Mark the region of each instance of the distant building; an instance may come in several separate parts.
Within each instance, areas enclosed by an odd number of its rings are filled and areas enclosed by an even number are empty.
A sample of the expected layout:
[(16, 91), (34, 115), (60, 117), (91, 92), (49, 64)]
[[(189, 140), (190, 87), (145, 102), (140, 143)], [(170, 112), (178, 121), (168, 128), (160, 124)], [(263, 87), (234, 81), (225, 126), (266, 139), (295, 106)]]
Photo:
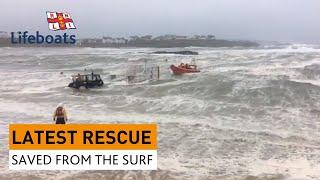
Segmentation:
[(216, 39), (214, 35), (207, 35), (207, 39), (214, 40), (212, 39)]
[[(197, 35), (191, 36), (177, 35), (168, 34), (166, 35), (158, 36), (153, 39), (154, 40), (158, 41), (163, 40), (202, 40), (215, 39), (215, 36), (213, 35)], [(144, 35), (143, 37), (145, 37)]]
[(158, 40), (156, 41), (162, 40), (162, 37), (164, 36), (158, 36), (153, 39), (154, 40)]
[(134, 41), (140, 38), (139, 37), (139, 36), (130, 36), (129, 39), (129, 41)]
[(195, 35), (191, 38), (194, 39), (200, 39), (200, 35)]
[(184, 40), (189, 38), (186, 36), (175, 36), (175, 39), (180, 40)]
[(8, 33), (4, 31), (0, 31), (0, 38), (9, 38), (9, 37)]
[(110, 44), (115, 43), (115, 39), (111, 37), (103, 37), (102, 39), (102, 43), (106, 44)]
[(139, 39), (148, 40), (152, 40), (152, 35), (146, 35), (144, 36), (143, 36)]
[(175, 40), (176, 39), (176, 35), (173, 35), (169, 34), (164, 36), (165, 38), (165, 40)]
[(177, 38), (177, 36), (176, 35), (168, 34), (167, 35), (159, 36), (154, 39), (157, 40), (173, 40)]
[(127, 39), (123, 38), (116, 38), (115, 41), (115, 43), (120, 44), (125, 44), (129, 41)]
[[(121, 47), (127, 45), (133, 45), (136, 43), (140, 46), (146, 44), (146, 46), (151, 43), (148, 42), (153, 42), (158, 45), (153, 45), (156, 46), (162, 46), (162, 43), (153, 41), (164, 41), (164, 43), (174, 43), (174, 41), (180, 42), (193, 43), (204, 43), (201, 41), (211, 40), (215, 39), (215, 35), (201, 35), (187, 36), (181, 35), (165, 34), (167, 35), (158, 36), (153, 38), (153, 36), (151, 35), (137, 36), (131, 36), (127, 39), (123, 37), (114, 38), (109, 36), (105, 36), (101, 38), (93, 38), (81, 39), (78, 44), (83, 45), (90, 44), (88, 45), (100, 46), (104, 47), (105, 46), (109, 47), (110, 46)], [(0, 31), (0, 35), (3, 34), (2, 36), (6, 36), (6, 32)], [(189, 40), (198, 40), (193, 42)]]
[(92, 38), (90, 39), (84, 39), (83, 38), (82, 43), (102, 43), (102, 39)]
[(207, 36), (203, 35), (201, 35), (199, 39), (203, 40), (207, 39)]

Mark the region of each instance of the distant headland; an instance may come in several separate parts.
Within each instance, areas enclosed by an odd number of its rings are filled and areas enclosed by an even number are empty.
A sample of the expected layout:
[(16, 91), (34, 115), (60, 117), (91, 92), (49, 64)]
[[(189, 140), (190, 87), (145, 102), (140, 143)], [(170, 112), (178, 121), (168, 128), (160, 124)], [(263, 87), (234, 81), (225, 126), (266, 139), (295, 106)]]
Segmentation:
[(192, 46), (201, 47), (233, 47), (237, 46), (248, 47), (252, 47), (259, 46), (259, 44), (255, 42), (247, 41), (232, 41), (228, 40), (218, 39), (213, 35), (196, 35), (192, 36), (170, 35), (165, 35), (154, 37), (150, 35), (143, 36), (131, 36), (128, 38), (120, 37), (116, 38), (110, 37), (95, 38), (89, 39), (80, 39), (77, 43), (78, 46), (83, 47), (150, 47), (161, 48), (184, 47), (188, 47)]
[[(45, 46), (52, 47), (70, 47), (68, 46), (77, 47), (112, 47), (116, 48), (125, 47), (148, 47), (161, 48), (184, 47), (188, 47), (192, 46), (199, 47), (255, 47), (260, 45), (256, 42), (248, 41), (236, 41), (230, 40), (218, 39), (213, 35), (197, 35), (191, 36), (173, 35), (169, 34), (165, 35), (153, 37), (152, 35), (138, 36), (130, 36), (129, 38), (119, 37), (113, 37), (105, 36), (101, 38), (89, 38), (77, 39), (75, 45), (63, 44), (59, 45), (53, 44), (45, 44), (41, 47)], [(11, 43), (10, 36), (5, 31), (0, 31), (0, 47), (21, 47), (19, 46), (25, 47), (29, 46), (36, 47), (38, 46), (34, 44), (26, 44), (22, 45), (20, 44), (16, 45)]]

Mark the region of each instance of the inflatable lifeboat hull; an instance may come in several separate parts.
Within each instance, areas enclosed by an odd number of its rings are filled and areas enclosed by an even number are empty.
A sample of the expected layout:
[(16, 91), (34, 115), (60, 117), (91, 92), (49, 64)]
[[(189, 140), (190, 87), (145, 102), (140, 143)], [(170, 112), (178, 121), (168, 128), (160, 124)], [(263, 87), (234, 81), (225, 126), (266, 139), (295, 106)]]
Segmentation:
[(176, 65), (171, 65), (170, 68), (172, 70), (173, 74), (178, 75), (180, 75), (186, 73), (199, 73), (200, 71), (200, 70), (192, 68), (192, 69), (183, 68), (175, 66)]

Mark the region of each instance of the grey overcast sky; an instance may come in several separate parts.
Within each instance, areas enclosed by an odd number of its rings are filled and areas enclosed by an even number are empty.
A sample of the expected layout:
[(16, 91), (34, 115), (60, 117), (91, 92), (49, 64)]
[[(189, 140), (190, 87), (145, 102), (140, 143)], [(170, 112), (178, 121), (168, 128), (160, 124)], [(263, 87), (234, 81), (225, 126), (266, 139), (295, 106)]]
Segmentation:
[(9, 31), (23, 31), (27, 30), (31, 33), (37, 30), (45, 34), (50, 32), (48, 31), (45, 11), (59, 11), (71, 13), (73, 19), (78, 29), (68, 31), (76, 34), (82, 38), (86, 37), (117, 36), (143, 35), (148, 34), (154, 35), (169, 34), (189, 35), (200, 34), (214, 34), (217, 38), (226, 39), (237, 39), (260, 40), (293, 42), (310, 43), (320, 43), (320, 0), (0, 0), (0, 30)]

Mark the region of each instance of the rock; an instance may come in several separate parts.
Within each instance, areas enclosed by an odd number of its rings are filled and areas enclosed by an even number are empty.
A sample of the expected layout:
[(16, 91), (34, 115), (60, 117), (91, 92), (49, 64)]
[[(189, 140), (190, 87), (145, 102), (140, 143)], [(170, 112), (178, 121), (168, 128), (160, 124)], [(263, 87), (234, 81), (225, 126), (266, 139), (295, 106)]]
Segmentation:
[(174, 54), (189, 55), (198, 55), (199, 53), (198, 52), (190, 51), (170, 51), (172, 52), (168, 51), (155, 51), (157, 52), (153, 52), (153, 54)]

